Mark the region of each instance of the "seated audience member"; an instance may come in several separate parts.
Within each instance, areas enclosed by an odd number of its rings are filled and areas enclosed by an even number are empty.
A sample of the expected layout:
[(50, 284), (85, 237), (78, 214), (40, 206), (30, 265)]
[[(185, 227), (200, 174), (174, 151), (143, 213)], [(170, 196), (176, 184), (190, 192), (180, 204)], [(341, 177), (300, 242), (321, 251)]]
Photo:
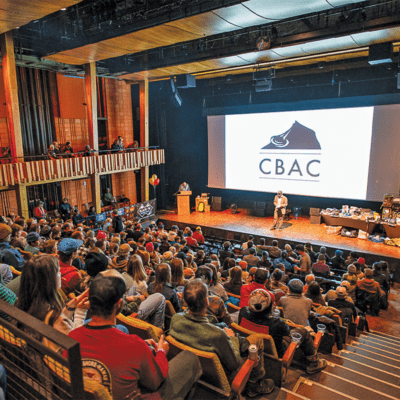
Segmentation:
[[(289, 244), (286, 244), (284, 250), (285, 251), (287, 252), (287, 261), (288, 261), (292, 264), (290, 265), (295, 265), (300, 263), (300, 261), (299, 257)], [(291, 272), (293, 272), (292, 270)]]
[(223, 285), (225, 289), (228, 293), (230, 293), (241, 296), (240, 295), (242, 284), (242, 269), (239, 267), (235, 267), (230, 269), (230, 277), (229, 281), (225, 282)]
[[(20, 286), (16, 307), (67, 335), (73, 329), (78, 326), (82, 325), (86, 315), (86, 309), (88, 308), (87, 295), (87, 291), (64, 304), (59, 296), (58, 291), (61, 287), (61, 279), (59, 264), (56, 257), (49, 255), (40, 255), (29, 260), (26, 264), (21, 275)], [(58, 346), (43, 337), (42, 342), (55, 351), (59, 350)]]
[(223, 245), (224, 249), (219, 252), (219, 257), (221, 264), (223, 264), (225, 259), (228, 258), (234, 259), (235, 258), (235, 254), (231, 251), (231, 244), (229, 241), (225, 241)]
[(365, 265), (365, 260), (364, 263), (359, 263), (358, 261), (353, 264), (356, 268), (356, 274), (359, 280), (363, 279), (365, 276), (364, 272), (362, 272), (366, 269), (364, 269)]
[(357, 262), (359, 258), (357, 253), (355, 252), (350, 252), (350, 253), (345, 262), (346, 267), (347, 266), (351, 264), (353, 264)]
[[(249, 274), (247, 271), (249, 267), (246, 261), (241, 260), (239, 263), (238, 262), (239, 266), (242, 270), (242, 281), (246, 281)], [(234, 261), (233, 259), (232, 261)], [(236, 265), (236, 262), (235, 263)]]
[(71, 217), (71, 212), (72, 208), (70, 204), (68, 203), (68, 199), (66, 198), (65, 197), (59, 207), (59, 211), (61, 218), (65, 221), (70, 219)]
[(256, 245), (256, 252), (258, 256), (262, 256), (262, 254), (264, 251), (268, 252), (268, 246), (266, 246), (266, 239), (264, 238), (260, 238), (260, 244), (258, 245)]
[(242, 246), (242, 250), (244, 250), (248, 248), (249, 241), (250, 242), (252, 242), (253, 244), (254, 237), (251, 235), (248, 236), (248, 241), (243, 243)]
[(304, 249), (305, 251), (309, 256), (312, 263), (317, 261), (317, 256), (315, 252), (313, 250), (312, 246), (310, 242), (308, 242), (304, 245)]
[(339, 250), (336, 250), (335, 253), (334, 257), (332, 257), (331, 262), (331, 266), (333, 269), (337, 269), (346, 270), (345, 260), (343, 257), (343, 251)]
[(280, 263), (278, 263), (276, 267), (280, 270), (282, 271), (282, 277), (280, 281), (286, 285), (289, 281), (290, 279), (288, 275), (286, 274), (286, 270), (284, 264)]
[[(169, 347), (163, 334), (157, 344), (153, 341), (147, 343), (137, 336), (126, 334), (115, 328), (116, 322), (116, 317), (123, 308), (123, 296), (126, 291), (126, 284), (122, 277), (114, 276), (99, 276), (92, 281), (89, 291), (90, 312), (93, 318), (87, 324), (71, 332), (68, 335), (80, 343), (81, 354), (83, 358), (95, 359), (105, 364), (111, 374), (113, 398), (117, 400), (139, 397), (165, 399), (184, 399), (194, 383), (198, 380), (202, 372), (197, 356), (189, 352), (182, 352), (169, 363), (166, 357)], [(154, 356), (150, 346), (154, 348)], [(191, 371), (190, 375), (186, 371)]]
[(178, 233), (178, 226), (174, 225), (173, 225), (171, 229), (168, 233), (168, 240), (169, 242), (174, 243)]
[(292, 264), (288, 261), (288, 254), (285, 250), (281, 252), (281, 256), (275, 259), (273, 263), (273, 267), (276, 268), (278, 264), (283, 264), (285, 268), (285, 271), (288, 272), (292, 273), (293, 272), (293, 268)]
[(61, 153), (61, 149), (59, 143), (57, 141), (53, 141), (53, 144), (55, 153), (59, 156)]
[(198, 242), (193, 238), (193, 233), (190, 229), (188, 232), (188, 237), (186, 238), (187, 244), (188, 246), (192, 246), (197, 247), (199, 246)]
[(247, 269), (248, 269), (254, 266), (257, 266), (260, 261), (260, 259), (259, 257), (255, 255), (256, 251), (254, 247), (253, 247), (249, 249), (249, 255), (247, 255), (243, 257), (243, 261), (246, 261), (248, 265)]
[(306, 373), (312, 374), (323, 370), (327, 365), (326, 360), (320, 359), (314, 345), (313, 339), (308, 330), (304, 328), (290, 328), (282, 319), (273, 317), (272, 318), (273, 302), (269, 293), (263, 289), (258, 289), (250, 294), (249, 305), (241, 309), (239, 313), (239, 326), (247, 327), (246, 322), (248, 321), (258, 325), (266, 326), (266, 334), (272, 335), (279, 357), (282, 358), (291, 341), (289, 335), (295, 332), (301, 334), (301, 339), (300, 348), (306, 357), (307, 362)]
[(271, 393), (275, 386), (273, 381), (269, 379), (264, 379), (265, 373), (264, 367), (263, 346), (263, 341), (257, 334), (251, 335), (246, 338), (240, 337), (235, 337), (234, 332), (227, 328), (221, 329), (210, 323), (207, 313), (209, 308), (209, 299), (207, 286), (202, 282), (198, 280), (194, 280), (189, 282), (185, 288), (183, 296), (188, 308), (184, 313), (175, 314), (172, 318), (171, 322), (170, 335), (180, 342), (186, 345), (202, 351), (212, 352), (218, 355), (220, 361), (225, 369), (233, 374), (245, 361), (240, 358), (248, 355), (248, 347), (252, 344), (256, 345), (259, 353), (260, 361), (253, 369), (250, 375), (246, 388), (248, 397), (254, 397), (258, 395)]
[[(336, 291), (336, 290), (331, 289), (324, 295), (324, 299), (327, 304), (329, 301), (330, 300), (334, 300), (337, 298)], [(346, 295), (345, 300), (349, 302), (354, 304), (354, 302), (352, 298), (348, 296), (348, 294), (350, 287), (350, 283), (347, 281), (343, 281), (340, 286), (345, 288), (346, 290)]]
[[(168, 240), (168, 233), (164, 228), (164, 224), (160, 222), (158, 226), (158, 229), (157, 234), (159, 239), (162, 240)], [(187, 230), (190, 231), (190, 230), (191, 229)], [(143, 232), (140, 233), (143, 234)]]
[(204, 236), (203, 236), (202, 232), (201, 227), (198, 226), (193, 234), (193, 239), (195, 239), (196, 240), (198, 244), (204, 244), (205, 242)]
[(380, 262), (382, 267), (382, 272), (386, 277), (388, 281), (389, 283), (390, 281), (390, 272), (388, 263), (386, 261), (382, 261)]
[(60, 240), (58, 247), (59, 264), (60, 268), (61, 280), (61, 289), (67, 297), (71, 293), (73, 293), (82, 279), (82, 275), (76, 267), (72, 266), (72, 262), (76, 255), (78, 248), (84, 243), (80, 240), (68, 238)]
[(59, 155), (56, 153), (54, 145), (52, 145), (54, 144), (50, 145), (47, 151), (47, 153), (49, 157), (51, 160), (58, 159), (59, 159)]
[(133, 250), (130, 246), (129, 244), (124, 244), (120, 246), (118, 251), (117, 256), (112, 259), (110, 267), (120, 272), (120, 273), (127, 272), (128, 261), (129, 259), (130, 253), (134, 251)]
[(347, 294), (346, 288), (342, 286), (338, 286), (336, 289), (336, 299), (332, 299), (328, 301), (328, 306), (336, 308), (342, 312), (340, 315), (342, 319), (343, 323), (354, 321), (357, 317), (357, 312), (356, 308), (353, 303), (346, 300)]
[(43, 249), (45, 254), (56, 256), (57, 256), (57, 243), (55, 240), (49, 239), (51, 240), (47, 240), (43, 245)]
[(94, 206), (90, 206), (89, 210), (88, 211), (88, 216), (95, 216), (96, 214), (96, 210)]
[(287, 296), (282, 297), (279, 301), (278, 305), (282, 305), (284, 313), (284, 318), (289, 320), (296, 324), (306, 326), (308, 325), (308, 317), (312, 307), (312, 300), (303, 296), (303, 290), (304, 284), (298, 279), (293, 279), (288, 283), (289, 293)]
[(129, 289), (133, 286), (135, 286), (135, 291), (140, 294), (147, 293), (147, 287), (148, 277), (145, 271), (141, 257), (135, 254), (130, 256), (127, 264), (126, 271), (122, 275), (127, 285), (128, 294), (129, 296)]
[(347, 291), (349, 296), (351, 297), (353, 301), (356, 301), (356, 291), (358, 278), (356, 273), (357, 271), (356, 267), (352, 264), (350, 264), (347, 268), (348, 272), (342, 276), (342, 282), (345, 281), (349, 282), (350, 286), (350, 287)]
[(156, 268), (155, 275), (155, 282), (150, 283), (148, 287), (148, 293), (151, 294), (156, 293), (160, 293), (164, 295), (165, 299), (170, 301), (176, 312), (180, 312), (180, 307), (178, 299), (177, 293), (171, 283), (171, 270), (169, 264), (162, 263)]
[(271, 284), (271, 290), (281, 290), (286, 293), (288, 292), (288, 290), (287, 286), (283, 283), (282, 284), (281, 280), (283, 276), (283, 273), (279, 268), (275, 269), (272, 275)]
[(323, 255), (325, 256), (325, 260), (326, 264), (330, 265), (331, 263), (331, 257), (328, 256), (326, 252), (327, 252), (327, 251), (326, 247), (320, 247), (320, 249), (319, 253), (316, 254), (316, 259), (318, 260), (319, 255)]
[(72, 147), (71, 142), (66, 142), (64, 149), (63, 147), (63, 152), (64, 154), (68, 154), (68, 152), (70, 157), (74, 152), (74, 151)]
[(311, 273), (311, 259), (309, 255), (305, 251), (305, 249), (303, 245), (296, 245), (295, 249), (296, 249), (301, 258), (300, 257), (300, 262), (298, 266), (294, 266), (294, 272), (299, 275), (304, 277), (305, 276)]
[(263, 251), (261, 256), (261, 260), (258, 262), (257, 266), (268, 270), (273, 266), (273, 264), (270, 259), (267, 251)]
[(30, 232), (26, 237), (27, 245), (24, 250), (31, 253), (33, 255), (39, 255), (40, 237), (39, 233), (34, 232)]
[(326, 263), (325, 255), (321, 253), (318, 257), (318, 262), (313, 264), (312, 267), (312, 271), (315, 276), (323, 277), (326, 278), (330, 277), (331, 274), (329, 266)]
[[(211, 295), (209, 291), (207, 314), (208, 319), (213, 323), (219, 323), (223, 322), (226, 326), (230, 327), (232, 323), (231, 317), (225, 306), (224, 302), (219, 296)], [(204, 266), (200, 266), (195, 273), (195, 278), (200, 280), (208, 287), (210, 286), (213, 280), (212, 271), (209, 267)]]
[[(239, 307), (242, 308), (248, 305), (249, 297), (252, 292), (257, 289), (265, 289), (265, 286), (268, 282), (270, 278), (270, 274), (266, 269), (258, 268), (254, 276), (254, 281), (241, 287), (241, 291), (240, 293), (241, 297)], [(275, 298), (273, 294), (269, 292), (274, 303), (275, 302)]]
[(272, 260), (281, 256), (281, 251), (282, 251), (278, 246), (278, 242), (277, 240), (273, 240), (272, 242), (272, 246), (267, 246), (268, 248), (268, 250), (267, 250), (271, 258)]
[(304, 295), (308, 298), (312, 300), (313, 303), (318, 304), (325, 306), (326, 304), (324, 299), (322, 295), (321, 288), (318, 282), (314, 281), (312, 281), (308, 286), (307, 290)]
[(217, 271), (218, 271), (217, 266), (212, 263), (207, 263), (206, 266), (210, 268), (212, 272), (212, 276), (213, 278), (208, 288), (209, 288), (209, 293), (218, 296), (225, 302), (228, 300), (228, 296), (226, 291), (224, 287), (220, 282), (220, 278)]
[(388, 299), (389, 290), (390, 288), (389, 283), (386, 277), (382, 272), (382, 269), (381, 262), (375, 262), (373, 265), (373, 279), (377, 282), (379, 283), (381, 290), (381, 295), (380, 299), (381, 303), (381, 308), (383, 309), (387, 309), (389, 304), (388, 303), (387, 299)]
[(175, 289), (181, 288), (185, 286), (188, 282), (184, 277), (184, 265), (182, 259), (178, 258), (174, 258), (170, 264), (171, 274), (171, 283)]
[(93, 154), (93, 150), (91, 149), (90, 145), (86, 145), (83, 153), (83, 156), (91, 156)]
[(35, 207), (33, 213), (36, 219), (37, 218), (38, 220), (42, 219), (46, 219), (47, 217), (47, 212), (44, 208), (44, 203), (41, 201), (39, 201), (37, 207)]
[(312, 274), (310, 274), (305, 277), (305, 284), (303, 288), (303, 293), (305, 293), (308, 289), (309, 284), (314, 281), (315, 281), (315, 276)]
[(80, 213), (79, 209), (75, 208), (77, 209), (74, 209), (74, 214), (72, 218), (73, 220), (74, 225), (78, 226), (77, 225), (82, 223), (86, 220), (85, 219)]
[(245, 256), (250, 254), (250, 249), (253, 248), (254, 248), (254, 244), (252, 240), (250, 240), (246, 243), (247, 247), (242, 250), (242, 255)]
[(366, 312), (369, 304), (371, 314), (375, 316), (379, 316), (380, 303), (381, 291), (379, 283), (373, 279), (373, 270), (366, 268), (364, 272), (366, 277), (357, 281), (357, 306), (364, 312)]
[(19, 250), (12, 248), (9, 242), (11, 241), (12, 228), (6, 224), (0, 223), (0, 262), (9, 265), (13, 267), (19, 271), (24, 267), (25, 261), (22, 256)]

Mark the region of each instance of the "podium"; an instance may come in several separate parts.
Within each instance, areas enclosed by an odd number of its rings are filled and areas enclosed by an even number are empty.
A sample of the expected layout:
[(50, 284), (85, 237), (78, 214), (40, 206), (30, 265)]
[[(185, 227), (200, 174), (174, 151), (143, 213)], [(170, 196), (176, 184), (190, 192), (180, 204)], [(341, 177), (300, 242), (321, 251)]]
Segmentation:
[(190, 191), (185, 191), (178, 194), (177, 195), (178, 215), (190, 215), (190, 195), (193, 193)]

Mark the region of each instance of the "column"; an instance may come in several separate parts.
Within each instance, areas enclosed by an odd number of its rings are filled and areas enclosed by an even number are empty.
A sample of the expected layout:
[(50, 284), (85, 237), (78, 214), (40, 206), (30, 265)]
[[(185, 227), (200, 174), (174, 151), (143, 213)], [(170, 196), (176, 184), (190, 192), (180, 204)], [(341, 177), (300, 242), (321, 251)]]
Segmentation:
[[(147, 78), (139, 83), (139, 98), (140, 120), (140, 147), (149, 147), (149, 126), (148, 122), (149, 116), (149, 83)], [(149, 201), (149, 166), (141, 168), (141, 197), (142, 201)]]

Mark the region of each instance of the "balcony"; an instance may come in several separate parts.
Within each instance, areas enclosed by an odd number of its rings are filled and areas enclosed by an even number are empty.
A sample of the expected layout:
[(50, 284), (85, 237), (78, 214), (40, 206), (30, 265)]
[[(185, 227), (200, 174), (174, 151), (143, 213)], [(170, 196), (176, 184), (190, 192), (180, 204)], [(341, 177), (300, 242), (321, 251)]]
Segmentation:
[(165, 163), (164, 153), (164, 149), (150, 149), (148, 150), (138, 150), (129, 152), (100, 155), (95, 155), (88, 157), (80, 157), (64, 158), (56, 160), (49, 160), (33, 161), (10, 164), (4, 164), (0, 165), (0, 186), (6, 187), (21, 184), (33, 185), (51, 181), (83, 178), (93, 174), (105, 174), (131, 171), (140, 168)]

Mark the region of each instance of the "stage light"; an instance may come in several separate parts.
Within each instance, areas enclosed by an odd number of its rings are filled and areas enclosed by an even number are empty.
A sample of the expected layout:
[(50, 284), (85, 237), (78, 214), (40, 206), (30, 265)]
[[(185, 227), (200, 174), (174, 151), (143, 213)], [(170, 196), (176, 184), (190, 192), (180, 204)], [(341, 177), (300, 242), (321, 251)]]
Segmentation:
[(266, 79), (264, 80), (258, 80), (255, 85), (255, 91), (258, 92), (264, 92), (271, 91), (272, 89), (272, 79)]
[(256, 47), (258, 51), (262, 51), (270, 49), (271, 45), (271, 39), (266, 37), (259, 37), (256, 42)]
[(385, 63), (389, 63), (393, 62), (393, 45), (390, 41), (385, 43), (373, 44), (369, 46), (369, 50), (368, 63), (371, 65), (376, 65)]

